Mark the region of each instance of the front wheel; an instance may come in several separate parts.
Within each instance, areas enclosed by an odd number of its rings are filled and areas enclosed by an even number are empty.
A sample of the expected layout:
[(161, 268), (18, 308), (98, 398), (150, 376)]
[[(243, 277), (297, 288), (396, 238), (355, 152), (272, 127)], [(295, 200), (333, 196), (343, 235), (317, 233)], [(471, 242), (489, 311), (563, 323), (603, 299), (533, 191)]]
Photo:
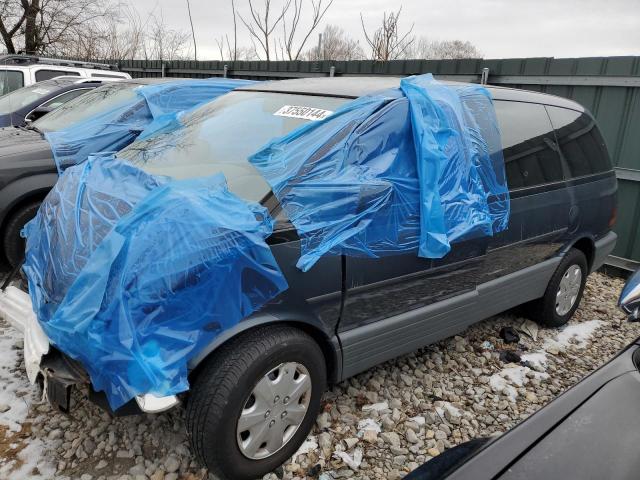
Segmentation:
[(588, 265), (584, 253), (572, 247), (567, 253), (559, 264), (546, 289), (544, 296), (531, 304), (531, 312), (533, 319), (544, 326), (553, 327), (560, 327), (568, 322), (578, 307), (585, 287), (588, 270)]
[(187, 406), (187, 428), (191, 446), (199, 460), (213, 473), (223, 479), (256, 479), (274, 470), (294, 454), (311, 430), (320, 407), (321, 396), (326, 386), (326, 368), (323, 353), (312, 337), (297, 329), (286, 326), (266, 326), (251, 331), (226, 344), (213, 354), (199, 370), (193, 383)]

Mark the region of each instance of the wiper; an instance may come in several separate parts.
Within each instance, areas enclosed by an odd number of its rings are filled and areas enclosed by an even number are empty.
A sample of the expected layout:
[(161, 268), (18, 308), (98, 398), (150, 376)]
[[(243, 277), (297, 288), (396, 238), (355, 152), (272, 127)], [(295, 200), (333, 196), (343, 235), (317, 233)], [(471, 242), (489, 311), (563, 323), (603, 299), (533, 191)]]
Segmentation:
[(32, 124), (28, 124), (25, 128), (29, 130), (31, 130), (36, 132), (42, 135), (43, 135), (43, 133), (39, 128)]

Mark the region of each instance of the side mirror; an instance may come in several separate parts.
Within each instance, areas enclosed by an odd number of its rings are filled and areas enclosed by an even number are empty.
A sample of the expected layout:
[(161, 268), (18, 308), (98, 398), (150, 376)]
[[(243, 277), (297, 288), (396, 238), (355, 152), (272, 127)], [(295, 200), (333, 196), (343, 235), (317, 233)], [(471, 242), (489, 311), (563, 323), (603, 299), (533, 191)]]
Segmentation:
[(46, 107), (40, 106), (33, 110), (25, 117), (25, 121), (28, 123), (36, 120), (43, 116), (52, 111), (52, 109), (48, 107)]
[(640, 321), (640, 269), (630, 276), (622, 290), (618, 303), (619, 307), (626, 313), (629, 315), (629, 321)]

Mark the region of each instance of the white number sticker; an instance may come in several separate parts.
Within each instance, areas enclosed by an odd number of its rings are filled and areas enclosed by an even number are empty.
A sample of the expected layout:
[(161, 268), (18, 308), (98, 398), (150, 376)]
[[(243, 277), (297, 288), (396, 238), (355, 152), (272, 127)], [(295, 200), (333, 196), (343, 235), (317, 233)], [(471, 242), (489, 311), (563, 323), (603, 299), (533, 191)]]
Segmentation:
[(312, 120), (322, 120), (332, 114), (333, 111), (310, 107), (285, 105), (273, 114), (279, 116)]
[(45, 95), (51, 92), (50, 91), (50, 90), (42, 88), (35, 88), (31, 90), (34, 93), (41, 95)]

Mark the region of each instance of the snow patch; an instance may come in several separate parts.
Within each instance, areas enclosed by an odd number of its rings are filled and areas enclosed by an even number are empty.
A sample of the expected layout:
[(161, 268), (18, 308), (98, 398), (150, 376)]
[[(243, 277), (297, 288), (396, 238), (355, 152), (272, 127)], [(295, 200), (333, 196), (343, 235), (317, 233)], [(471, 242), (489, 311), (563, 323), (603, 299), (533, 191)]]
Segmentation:
[(0, 325), (0, 354), (2, 358), (0, 365), (0, 424), (7, 426), (12, 431), (17, 432), (21, 431), (21, 425), (27, 417), (31, 405), (36, 402), (35, 393), (36, 388), (30, 384), (24, 371), (20, 366), (20, 360), (16, 346), (22, 344), (22, 337), (19, 332), (2, 321)]
[(0, 464), (0, 478), (8, 480), (21, 480), (25, 479), (36, 480), (47, 480), (55, 478), (56, 469), (54, 465), (45, 459), (45, 446), (41, 440), (37, 439), (28, 441), (30, 442), (18, 453), (17, 457), (18, 461), (14, 460), (6, 463)]
[(516, 387), (523, 387), (529, 383), (529, 375), (531, 371), (535, 379), (546, 379), (550, 377), (547, 373), (537, 372), (526, 366), (515, 366), (505, 368), (499, 372), (491, 376), (489, 384), (494, 392), (503, 394), (508, 397), (510, 401), (515, 403), (517, 398), (517, 392)]
[(541, 350), (536, 352), (525, 354), (520, 357), (523, 362), (527, 362), (535, 368), (537, 369), (544, 370), (546, 369), (548, 364), (547, 355), (545, 351)]
[(599, 320), (592, 320), (572, 325), (568, 325), (559, 332), (554, 339), (546, 339), (543, 346), (545, 350), (550, 347), (554, 347), (561, 351), (567, 348), (571, 343), (575, 343), (580, 348), (585, 348), (589, 339), (590, 339), (596, 329), (603, 325), (603, 322)]

